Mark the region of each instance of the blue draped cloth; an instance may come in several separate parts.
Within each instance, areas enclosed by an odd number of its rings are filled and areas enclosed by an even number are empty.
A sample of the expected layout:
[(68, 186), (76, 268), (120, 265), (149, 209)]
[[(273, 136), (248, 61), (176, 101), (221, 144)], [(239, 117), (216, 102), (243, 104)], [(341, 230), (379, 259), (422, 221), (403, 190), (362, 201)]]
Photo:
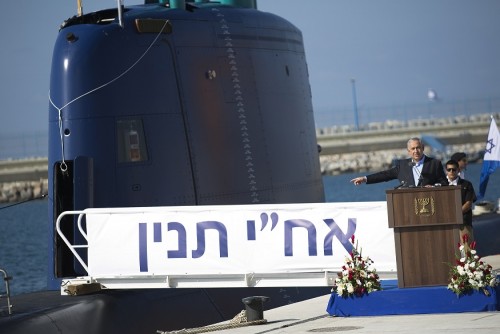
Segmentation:
[(366, 294), (361, 297), (339, 297), (336, 293), (332, 293), (328, 304), (327, 311), (331, 316), (365, 316), (388, 315), (419, 314), (495, 311), (500, 310), (499, 301), (500, 289), (497, 285), (496, 289), (488, 288), (489, 296), (481, 291), (474, 291), (468, 294), (458, 296), (445, 286), (437, 286), (433, 287), (403, 288), (402, 289), (390, 287), (381, 291), (377, 291)]

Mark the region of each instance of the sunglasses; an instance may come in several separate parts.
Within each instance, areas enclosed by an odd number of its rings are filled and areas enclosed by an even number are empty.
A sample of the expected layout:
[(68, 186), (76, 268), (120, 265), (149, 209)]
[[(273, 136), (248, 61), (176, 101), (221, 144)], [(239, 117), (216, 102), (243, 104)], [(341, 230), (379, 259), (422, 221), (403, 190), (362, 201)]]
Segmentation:
[(448, 173), (449, 172), (453, 172), (452, 171), (454, 172), (458, 170), (455, 168), (447, 168)]

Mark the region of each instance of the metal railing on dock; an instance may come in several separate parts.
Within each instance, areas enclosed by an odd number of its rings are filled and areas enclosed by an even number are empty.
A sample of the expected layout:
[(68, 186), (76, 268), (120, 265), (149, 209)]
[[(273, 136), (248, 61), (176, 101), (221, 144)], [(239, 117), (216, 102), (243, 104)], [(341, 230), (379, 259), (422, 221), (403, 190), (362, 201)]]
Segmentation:
[(0, 298), (6, 297), (7, 303), (8, 314), (11, 315), (12, 313), (12, 305), (10, 299), (10, 287), (9, 282), (12, 278), (12, 277), (8, 275), (6, 271), (2, 269), (0, 269), (0, 273), (2, 273), (4, 277), (3, 279), (5, 283), (6, 292), (5, 295), (0, 295)]

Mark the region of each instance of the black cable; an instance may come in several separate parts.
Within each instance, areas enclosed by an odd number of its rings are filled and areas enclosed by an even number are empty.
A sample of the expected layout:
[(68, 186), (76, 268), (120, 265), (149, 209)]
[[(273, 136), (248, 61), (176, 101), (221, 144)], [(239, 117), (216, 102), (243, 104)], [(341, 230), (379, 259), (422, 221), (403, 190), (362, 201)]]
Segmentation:
[(6, 206), (0, 207), (0, 210), (5, 209), (18, 205), (35, 200), (43, 199), (44, 198), (48, 196), (48, 194), (46, 193), (44, 194), (43, 194), (38, 197), (36, 197), (19, 202), (11, 204)]

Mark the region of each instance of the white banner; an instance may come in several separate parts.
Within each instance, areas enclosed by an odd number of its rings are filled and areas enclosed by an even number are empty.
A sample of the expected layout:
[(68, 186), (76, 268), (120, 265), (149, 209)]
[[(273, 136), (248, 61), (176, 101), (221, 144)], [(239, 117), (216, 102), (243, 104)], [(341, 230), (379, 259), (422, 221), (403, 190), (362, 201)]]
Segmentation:
[(106, 209), (85, 209), (88, 240), (88, 267), (90, 276), (187, 275), (201, 275), (255, 273), (281, 273), (331, 271), (339, 271), (352, 248), (349, 238), (354, 234), (364, 256), (369, 256), (374, 262), (373, 267), (380, 272), (396, 271), (395, 249), (393, 231), (388, 226), (386, 202), (359, 202), (355, 203), (328, 203), (267, 205), (207, 206)]

